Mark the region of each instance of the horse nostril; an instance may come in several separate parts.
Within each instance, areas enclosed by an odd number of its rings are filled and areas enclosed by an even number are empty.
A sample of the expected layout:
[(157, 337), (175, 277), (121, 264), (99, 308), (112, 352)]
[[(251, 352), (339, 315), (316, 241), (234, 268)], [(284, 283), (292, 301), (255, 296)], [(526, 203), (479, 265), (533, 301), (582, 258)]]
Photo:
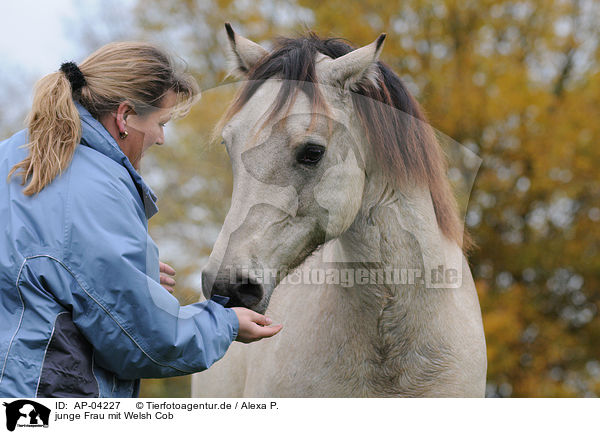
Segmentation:
[(237, 275), (236, 281), (232, 282), (227, 279), (217, 279), (214, 283), (212, 288), (211, 295), (219, 295), (229, 297), (229, 300), (225, 307), (245, 307), (251, 309), (260, 303), (263, 297), (263, 290), (262, 285), (248, 278), (244, 279)]
[(244, 307), (251, 307), (256, 305), (262, 300), (263, 294), (262, 285), (255, 283), (247, 283), (245, 284), (241, 284), (237, 292), (237, 296)]

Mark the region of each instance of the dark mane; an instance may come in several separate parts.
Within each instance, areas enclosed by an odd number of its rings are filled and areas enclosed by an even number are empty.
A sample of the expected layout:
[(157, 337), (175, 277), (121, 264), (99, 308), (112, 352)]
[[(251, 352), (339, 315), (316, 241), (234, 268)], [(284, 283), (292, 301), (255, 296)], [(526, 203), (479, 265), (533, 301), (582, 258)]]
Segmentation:
[[(435, 135), (418, 103), (410, 94), (400, 79), (387, 65), (380, 61), (377, 65), (379, 72), (379, 87), (369, 82), (359, 83), (353, 90), (352, 96), (354, 105), (376, 160), (391, 185), (398, 189), (408, 180), (429, 186), (438, 224), (444, 235), (466, 249), (470, 246), (470, 240), (467, 233), (462, 231), (462, 225), (458, 218), (455, 199), (446, 177), (446, 161)], [(274, 50), (255, 65), (248, 73), (246, 82), (225, 116), (226, 122), (243, 107), (265, 81), (271, 78), (282, 78), (282, 84), (268, 120), (274, 117), (284, 108), (292, 105), (299, 90), (307, 95), (314, 109), (328, 110), (317, 83), (315, 60), (317, 54), (321, 53), (332, 58), (338, 58), (355, 49), (340, 38), (321, 39), (312, 32), (307, 35), (296, 39), (286, 38), (277, 38)], [(388, 106), (397, 109), (391, 111)], [(311, 84), (303, 87), (303, 83)]]

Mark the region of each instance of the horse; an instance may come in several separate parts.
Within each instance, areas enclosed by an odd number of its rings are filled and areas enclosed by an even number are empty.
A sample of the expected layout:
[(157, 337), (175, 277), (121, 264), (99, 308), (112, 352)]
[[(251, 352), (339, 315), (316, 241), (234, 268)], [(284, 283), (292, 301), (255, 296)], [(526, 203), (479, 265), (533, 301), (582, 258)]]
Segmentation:
[(340, 39), (322, 39), (312, 32), (300, 38), (278, 38), (271, 52), (226, 26), (234, 74), (246, 79), (219, 126), (234, 171), (231, 205), (202, 276), (203, 295), (208, 299), (215, 295), (230, 297), (226, 306), (244, 306), (282, 322), (285, 328), (274, 337), (250, 344), (233, 343), (225, 356), (207, 371), (192, 375), (192, 397), (484, 397), (487, 368), (486, 349), (479, 301), (465, 254), (468, 235), (464, 234), (446, 172), (447, 164), (438, 141), (420, 107), (396, 74), (379, 59), (386, 35), (382, 34), (371, 44), (355, 49)]

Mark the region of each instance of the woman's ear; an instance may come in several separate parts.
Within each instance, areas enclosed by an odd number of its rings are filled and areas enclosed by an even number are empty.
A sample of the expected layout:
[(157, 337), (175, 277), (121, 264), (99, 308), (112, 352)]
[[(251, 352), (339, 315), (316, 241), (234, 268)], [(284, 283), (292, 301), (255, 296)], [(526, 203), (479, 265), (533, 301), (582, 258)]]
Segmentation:
[(131, 114), (136, 114), (130, 102), (128, 101), (124, 101), (119, 104), (116, 113), (116, 119), (115, 119), (119, 133), (125, 133), (126, 129), (127, 117)]

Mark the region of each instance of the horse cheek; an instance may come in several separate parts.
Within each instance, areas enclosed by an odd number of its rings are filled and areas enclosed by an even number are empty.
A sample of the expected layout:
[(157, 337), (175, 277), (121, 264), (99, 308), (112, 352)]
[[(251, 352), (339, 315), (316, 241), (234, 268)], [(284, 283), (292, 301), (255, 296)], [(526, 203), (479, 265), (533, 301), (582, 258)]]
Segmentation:
[(337, 165), (327, 170), (319, 184), (315, 188), (314, 192), (317, 203), (326, 210), (327, 214), (326, 219), (326, 240), (336, 238), (348, 229), (354, 220), (360, 208), (362, 199), (362, 195), (364, 184), (364, 172), (357, 168), (349, 168), (345, 165)]

